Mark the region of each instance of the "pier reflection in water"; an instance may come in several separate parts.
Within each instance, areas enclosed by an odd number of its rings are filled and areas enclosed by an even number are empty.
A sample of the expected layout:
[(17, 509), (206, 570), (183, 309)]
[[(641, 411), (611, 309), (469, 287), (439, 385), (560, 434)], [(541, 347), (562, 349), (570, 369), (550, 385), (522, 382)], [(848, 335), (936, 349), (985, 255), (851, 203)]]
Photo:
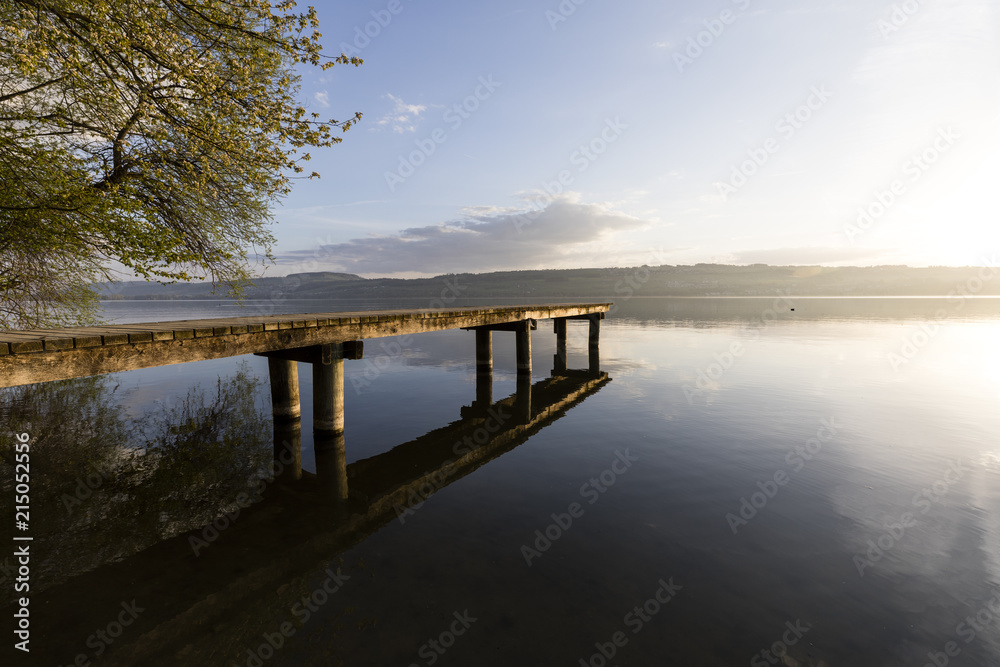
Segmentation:
[[(347, 465), (344, 433), (314, 433), (315, 474), (302, 470), (300, 419), (274, 419), (273, 450), (260, 438), (228, 447), (232, 462), (211, 461), (187, 447), (160, 448), (154, 468), (147, 465), (144, 480), (160, 479), (156, 484), (133, 486), (129, 500), (147, 514), (172, 494), (191, 507), (204, 502), (227, 510), (205, 526), (180, 525), (154, 544), (148, 539), (117, 549), (102, 563), (52, 562), (53, 569), (74, 574), (53, 582), (33, 598), (34, 630), (46, 640), (32, 657), (70, 665), (81, 652), (94, 656), (87, 642), (95, 630), (95, 619), (115, 619), (123, 610), (122, 604), (136, 599), (142, 610), (101, 658), (111, 664), (230, 664), (248, 646), (256, 647), (263, 633), (272, 632), (275, 610), (289, 610), (314, 594), (316, 573), (327, 573), (327, 591), (337, 584), (336, 556), (389, 523), (413, 513), (430, 496), (523, 443), (605, 385), (611, 379), (596, 368), (596, 350), (591, 351), (591, 370), (570, 371), (557, 359), (551, 377), (532, 383), (530, 376), (520, 374), (516, 394), (491, 402), (492, 376), (486, 367), (477, 372), (476, 400), (461, 409), (461, 419), (382, 453)], [(217, 418), (235, 405), (252, 405), (257, 384), (243, 376), (227, 384), (220, 382), (219, 400), (213, 402), (198, 393), (174, 415), (176, 423), (164, 424), (166, 432), (215, 433), (221, 425), (199, 424), (197, 417)], [(187, 471), (194, 467), (216, 477), (199, 487), (182, 473), (172, 480), (165, 479), (169, 471)], [(267, 432), (259, 411), (255, 421), (230, 425), (235, 433)], [(272, 474), (264, 483), (252, 478), (266, 456), (273, 452)], [(222, 391), (224, 386), (234, 390), (242, 382), (243, 397)], [(90, 544), (77, 550), (89, 553), (105, 552)], [(104, 511), (114, 511), (111, 498)], [(65, 488), (65, 479), (52, 488)], [(73, 381), (94, 384), (102, 380)]]

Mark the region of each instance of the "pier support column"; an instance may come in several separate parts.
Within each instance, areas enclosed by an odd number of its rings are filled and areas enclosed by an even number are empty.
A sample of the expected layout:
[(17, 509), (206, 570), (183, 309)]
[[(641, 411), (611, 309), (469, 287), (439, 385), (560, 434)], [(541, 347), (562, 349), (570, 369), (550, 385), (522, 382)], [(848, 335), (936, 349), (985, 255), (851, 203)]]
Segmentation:
[(493, 365), (492, 344), (492, 331), (487, 329), (480, 329), (475, 331), (476, 341), (476, 402), (478, 406), (484, 409), (492, 404)]
[(320, 346), (320, 357), (312, 364), (313, 378), (313, 424), (314, 436), (317, 440), (324, 436), (330, 436), (343, 433), (345, 421), (344, 414), (344, 356), (343, 343), (335, 343)]
[(491, 374), (493, 366), (492, 341), (492, 331), (488, 329), (475, 329), (476, 343), (476, 357), (477, 373), (484, 373)]
[(554, 372), (565, 372), (567, 369), (567, 320), (564, 318), (558, 318), (554, 320), (554, 329), (556, 336), (556, 353), (554, 356)]
[(603, 313), (589, 315), (589, 347), (594, 348), (599, 346), (600, 328), (600, 323), (603, 318)]
[(301, 478), (301, 411), (297, 363), (288, 359), (268, 358), (273, 421), (273, 455), (275, 466), (275, 478), (287, 480), (297, 480)]
[(300, 419), (301, 414), (297, 362), (288, 360), (270, 357), (268, 361), (272, 408), (272, 413), (276, 421), (281, 420)]
[(600, 323), (603, 318), (603, 312), (589, 316), (589, 372), (596, 375), (600, 373), (600, 356), (599, 345)]
[(530, 379), (532, 369), (531, 354), (531, 327), (529, 321), (524, 321), (516, 330), (516, 344), (517, 376), (526, 376)]

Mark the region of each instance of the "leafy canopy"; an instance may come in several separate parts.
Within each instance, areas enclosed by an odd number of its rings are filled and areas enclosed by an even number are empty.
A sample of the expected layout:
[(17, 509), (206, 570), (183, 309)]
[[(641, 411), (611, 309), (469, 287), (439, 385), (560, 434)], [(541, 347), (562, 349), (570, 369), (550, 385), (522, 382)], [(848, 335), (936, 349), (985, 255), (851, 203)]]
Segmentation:
[(86, 320), (97, 302), (87, 284), (113, 278), (110, 261), (116, 261), (142, 277), (166, 282), (206, 277), (238, 289), (250, 276), (257, 257), (271, 259), (270, 204), (285, 195), (309, 156), (302, 148), (330, 146), (342, 140), (333, 130), (346, 130), (361, 118), (359, 112), (343, 123), (308, 112), (295, 101), (300, 81), (295, 66), (361, 65), (360, 58), (323, 56), (315, 9), (297, 12), (293, 0), (63, 0), (0, 0), (0, 241), (0, 326), (21, 327)]

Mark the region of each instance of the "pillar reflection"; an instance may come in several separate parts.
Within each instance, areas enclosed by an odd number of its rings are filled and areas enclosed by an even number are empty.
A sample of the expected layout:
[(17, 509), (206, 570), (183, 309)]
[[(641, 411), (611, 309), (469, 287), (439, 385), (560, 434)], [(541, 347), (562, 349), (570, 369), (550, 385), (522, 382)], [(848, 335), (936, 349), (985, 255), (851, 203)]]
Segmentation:
[(315, 437), (314, 445), (316, 474), (323, 489), (338, 501), (346, 501), (349, 495), (347, 474), (346, 453), (346, 443), (344, 433), (330, 433), (318, 432)]

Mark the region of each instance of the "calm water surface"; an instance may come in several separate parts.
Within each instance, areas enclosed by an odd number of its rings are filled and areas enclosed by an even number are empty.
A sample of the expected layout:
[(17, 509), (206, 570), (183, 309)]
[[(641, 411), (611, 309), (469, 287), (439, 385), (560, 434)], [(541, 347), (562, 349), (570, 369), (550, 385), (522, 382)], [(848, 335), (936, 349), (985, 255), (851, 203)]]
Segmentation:
[[(312, 442), (309, 368), (300, 367), (303, 413), (301, 481), (270, 480), (266, 465), (272, 455), (266, 360), (250, 357), (180, 365), (7, 391), (5, 419), (33, 433), (36, 617), (37, 664), (69, 664), (80, 655), (97, 664), (292, 665), (998, 665), (1000, 657), (1000, 299), (647, 299), (620, 301), (601, 329), (600, 374), (550, 378), (556, 341), (549, 321), (533, 332), (532, 412), (525, 416), (515, 377), (513, 334), (494, 333), (493, 412), (471, 407), (477, 395), (473, 335), (459, 330), (365, 342), (365, 359), (346, 362), (347, 503), (331, 495), (327, 445)], [(216, 302), (112, 302), (105, 312), (119, 323), (252, 314), (272, 305), (250, 303), (247, 311)], [(286, 301), (285, 313), (424, 306), (419, 303)], [(569, 368), (588, 369), (586, 324), (569, 324)], [(123, 615), (130, 621), (108, 642), (93, 635)], [(456, 471), (445, 464), (468, 451), (477, 459)]]

